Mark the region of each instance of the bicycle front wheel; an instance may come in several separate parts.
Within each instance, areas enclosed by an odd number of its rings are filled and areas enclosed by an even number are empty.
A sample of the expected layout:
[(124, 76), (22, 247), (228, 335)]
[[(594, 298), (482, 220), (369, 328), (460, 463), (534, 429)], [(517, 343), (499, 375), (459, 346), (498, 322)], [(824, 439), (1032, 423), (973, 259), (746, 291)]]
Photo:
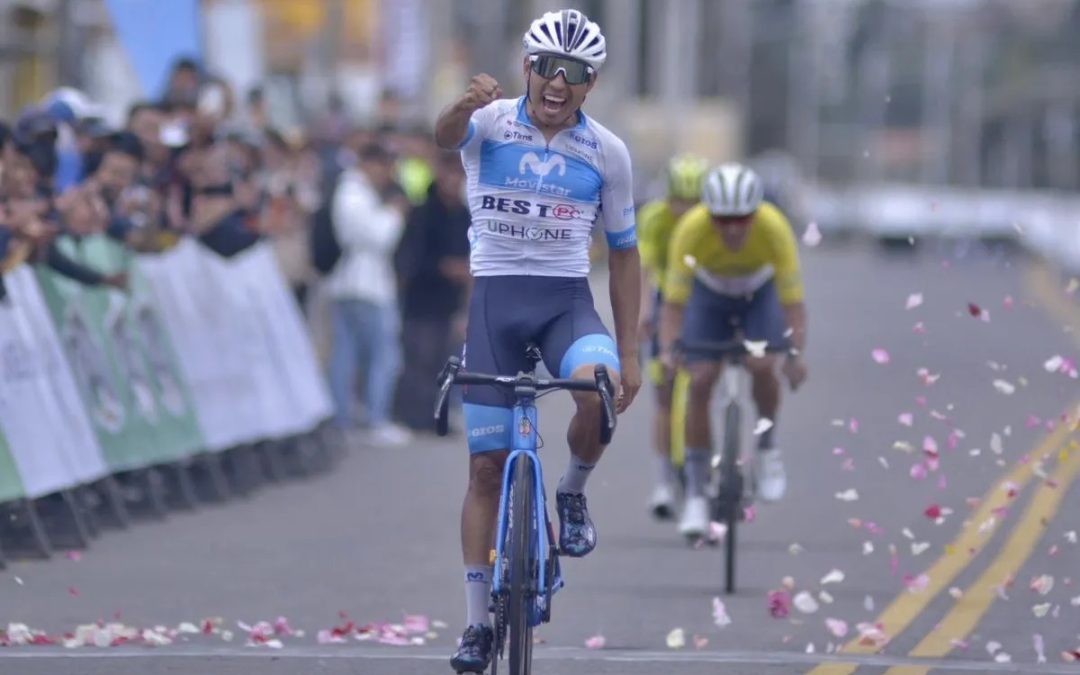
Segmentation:
[(531, 458), (526, 454), (520, 454), (515, 462), (512, 484), (512, 515), (510, 523), (509, 542), (510, 557), (509, 606), (510, 675), (528, 675), (531, 671), (532, 635), (532, 589), (534, 576), (530, 543), (532, 539), (535, 511), (533, 470)]
[(720, 466), (720, 501), (723, 506), (725, 523), (727, 527), (725, 542), (725, 590), (728, 595), (734, 593), (735, 583), (737, 530), (742, 502), (743, 482), (737, 463), (740, 455), (741, 415), (737, 403), (731, 402), (725, 413), (725, 423), (723, 453)]

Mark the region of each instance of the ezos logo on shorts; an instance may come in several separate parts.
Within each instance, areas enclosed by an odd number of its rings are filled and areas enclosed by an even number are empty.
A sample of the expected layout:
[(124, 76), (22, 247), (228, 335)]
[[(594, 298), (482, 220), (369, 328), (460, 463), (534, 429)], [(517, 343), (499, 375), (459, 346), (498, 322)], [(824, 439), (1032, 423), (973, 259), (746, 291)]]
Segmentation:
[(500, 424), (498, 425), (492, 425), (477, 427), (470, 430), (469, 435), (475, 438), (505, 433), (506, 429), (505, 425)]
[(481, 203), (481, 209), (514, 214), (536, 216), (543, 218), (553, 218), (561, 220), (570, 220), (582, 216), (583, 212), (575, 206), (568, 204), (557, 204), (553, 205), (521, 199), (513, 199), (483, 195)]

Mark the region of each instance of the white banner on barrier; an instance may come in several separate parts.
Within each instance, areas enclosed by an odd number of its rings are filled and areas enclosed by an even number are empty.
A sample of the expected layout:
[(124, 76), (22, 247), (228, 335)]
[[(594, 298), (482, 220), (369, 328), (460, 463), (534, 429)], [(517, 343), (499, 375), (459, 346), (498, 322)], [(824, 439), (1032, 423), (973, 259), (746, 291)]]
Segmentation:
[(100, 478), (107, 473), (102, 453), (80, 397), (49, 312), (30, 267), (22, 266), (4, 276), (10, 297), (0, 307), (0, 421), (28, 497), (33, 498)]
[(179, 362), (191, 389), (201, 427), (210, 450), (219, 450), (242, 443), (306, 432), (331, 413), (330, 398), (296, 306), (268, 249), (263, 245), (226, 260), (188, 239), (166, 254), (140, 259), (140, 267), (148, 278), (174, 342)]
[(256, 247), (237, 262), (247, 282), (248, 298), (246, 306), (250, 308), (270, 357), (268, 362), (276, 364), (275, 375), (279, 381), (280, 393), (286, 397), (288, 426), (284, 433), (293, 434), (308, 431), (332, 413), (332, 406), (325, 380), (320, 371), (296, 301), (286, 286), (273, 253), (267, 243)]

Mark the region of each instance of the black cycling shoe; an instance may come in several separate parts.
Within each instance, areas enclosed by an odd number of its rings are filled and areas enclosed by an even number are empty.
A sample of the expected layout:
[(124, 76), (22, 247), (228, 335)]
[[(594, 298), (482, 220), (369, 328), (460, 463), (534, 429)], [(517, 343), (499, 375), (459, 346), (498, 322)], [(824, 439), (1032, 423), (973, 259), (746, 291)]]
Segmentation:
[(595, 528), (588, 513), (586, 499), (583, 494), (557, 493), (557, 511), (560, 522), (560, 535), (559, 539), (560, 549), (562, 553), (571, 557), (583, 557), (595, 549), (597, 536)]
[(482, 625), (473, 625), (466, 628), (457, 651), (451, 658), (450, 662), (452, 667), (458, 674), (465, 673), (473, 673), (482, 674), (488, 666), (492, 657), (494, 635), (491, 627)]

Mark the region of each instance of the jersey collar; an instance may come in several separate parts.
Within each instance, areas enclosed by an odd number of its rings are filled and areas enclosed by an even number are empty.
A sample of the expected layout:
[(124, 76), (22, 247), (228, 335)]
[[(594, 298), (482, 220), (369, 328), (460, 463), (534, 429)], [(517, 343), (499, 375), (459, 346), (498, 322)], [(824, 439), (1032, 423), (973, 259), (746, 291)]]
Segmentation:
[[(518, 99), (517, 110), (517, 121), (523, 124), (536, 128), (528, 116), (526, 108), (526, 96), (522, 96)], [(586, 115), (580, 109), (576, 112), (577, 118), (577, 124), (569, 128), (576, 129), (586, 129)]]

